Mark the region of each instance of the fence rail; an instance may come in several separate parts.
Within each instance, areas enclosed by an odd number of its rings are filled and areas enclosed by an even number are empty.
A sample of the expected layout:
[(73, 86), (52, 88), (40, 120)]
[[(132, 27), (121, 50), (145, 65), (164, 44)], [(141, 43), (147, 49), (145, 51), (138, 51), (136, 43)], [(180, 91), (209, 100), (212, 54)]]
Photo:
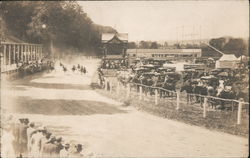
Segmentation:
[(42, 55), (43, 49), (42, 45), (38, 44), (22, 43), (3, 42), (0, 42), (0, 46), (1, 62), (0, 60), (1, 66), (1, 72), (5, 72), (12, 71), (17, 69), (17, 65), (23, 62), (27, 62), (36, 60), (41, 59)]
[[(223, 106), (227, 106), (229, 105), (231, 107), (232, 111), (237, 110), (237, 124), (241, 124), (242, 122), (242, 114), (244, 109), (248, 110), (249, 108), (249, 103), (242, 100), (228, 99), (221, 98), (217, 97), (204, 95), (189, 93), (184, 93), (184, 92), (168, 90), (161, 87), (150, 86), (142, 84), (130, 82), (131, 83), (122, 83), (117, 79), (116, 81), (112, 80), (109, 80), (107, 76), (104, 79), (105, 82), (104, 87), (105, 90), (111, 92), (109, 93), (115, 92), (119, 94), (123, 91), (124, 94), (127, 99), (136, 98), (140, 100), (149, 100), (147, 101), (153, 100), (155, 105), (159, 105), (158, 104), (163, 101), (166, 102), (172, 102), (176, 103), (176, 111), (184, 107), (181, 107), (181, 103), (185, 105), (189, 105), (191, 102), (193, 106), (194, 105), (199, 105), (203, 112), (203, 118), (207, 118), (207, 112), (210, 110), (214, 109), (215, 111), (215, 103), (218, 102), (218, 104), (222, 104)], [(199, 102), (192, 103), (194, 100)]]

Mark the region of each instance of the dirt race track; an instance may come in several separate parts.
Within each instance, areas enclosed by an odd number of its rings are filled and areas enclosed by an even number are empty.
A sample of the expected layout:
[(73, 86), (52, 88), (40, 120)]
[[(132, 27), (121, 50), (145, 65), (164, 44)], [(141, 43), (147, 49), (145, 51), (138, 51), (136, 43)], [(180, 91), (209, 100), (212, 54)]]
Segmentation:
[[(89, 60), (85, 59), (84, 63), (88, 71), (88, 75), (82, 75), (70, 72), (65, 73), (58, 67), (55, 72), (46, 73), (24, 79), (3, 84), (2, 98), (1, 99), (3, 108), (12, 113), (17, 117), (26, 117), (38, 124), (43, 124), (56, 135), (63, 137), (65, 141), (73, 140), (83, 144), (84, 148), (83, 154), (88, 155), (107, 157), (244, 157), (248, 156), (248, 139), (223, 133), (212, 131), (202, 128), (162, 118), (138, 111), (132, 107), (124, 107), (118, 102), (103, 96), (91, 89), (90, 84), (98, 62), (98, 60)], [(69, 70), (73, 65), (69, 65)]]

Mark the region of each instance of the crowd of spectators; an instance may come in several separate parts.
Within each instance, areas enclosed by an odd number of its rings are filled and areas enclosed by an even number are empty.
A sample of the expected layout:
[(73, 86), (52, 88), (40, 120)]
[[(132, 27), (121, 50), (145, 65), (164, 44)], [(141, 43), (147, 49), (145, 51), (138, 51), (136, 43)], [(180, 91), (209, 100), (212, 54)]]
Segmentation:
[[(161, 68), (150, 65), (152, 67), (144, 67), (148, 65), (141, 65), (138, 67), (132, 65), (132, 71), (128, 70), (125, 76), (118, 73), (118, 80), (124, 84), (131, 82), (148, 86), (164, 88), (164, 89), (175, 92), (177, 86), (181, 92), (185, 92), (189, 94), (197, 95), (197, 97), (192, 97), (192, 95), (186, 95), (188, 96), (187, 100), (201, 103), (204, 100), (199, 95), (207, 96), (211, 96), (224, 99), (238, 100), (242, 99), (246, 102), (250, 101), (249, 100), (249, 94), (248, 90), (249, 86), (249, 70), (247, 67), (239, 69), (204, 69), (190, 70), (192, 69), (176, 72), (173, 68), (170, 72), (165, 70), (161, 67)], [(213, 100), (212, 104), (216, 106), (217, 108), (224, 109), (224, 101), (219, 101)], [(154, 94), (153, 88), (143, 88), (143, 92), (150, 92), (150, 94)], [(104, 83), (104, 79), (102, 77), (103, 73), (99, 70), (99, 77), (102, 82), (100, 83)], [(159, 96), (164, 97), (169, 96), (169, 93), (161, 92)], [(139, 88), (136, 89), (139, 90)]]
[(47, 70), (49, 71), (54, 70), (54, 62), (51, 60), (49, 60), (45, 58), (42, 58), (44, 59), (34, 61), (24, 62), (20, 64), (22, 65), (18, 66), (18, 71), (21, 77), (22, 76), (23, 76), (36, 73), (39, 72), (43, 72), (41, 71)]
[(28, 118), (22, 118), (15, 120), (12, 115), (10, 115), (3, 118), (1, 126), (2, 135), (1, 136), (1, 157), (6, 158), (52, 158), (78, 158), (83, 157), (82, 152), (83, 148), (82, 144), (70, 143), (65, 140), (61, 137), (56, 136), (51, 133), (46, 127), (42, 126), (37, 126), (34, 122), (30, 122)]
[(103, 60), (102, 59), (101, 68), (106, 69), (119, 69), (123, 67), (126, 67), (127, 65), (127, 61), (124, 59), (120, 59), (122, 60)]

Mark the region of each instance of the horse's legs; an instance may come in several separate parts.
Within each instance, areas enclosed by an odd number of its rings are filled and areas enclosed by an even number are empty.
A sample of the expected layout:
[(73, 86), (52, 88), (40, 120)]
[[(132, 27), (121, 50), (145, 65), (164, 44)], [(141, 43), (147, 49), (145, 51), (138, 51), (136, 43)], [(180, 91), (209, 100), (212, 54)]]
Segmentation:
[(188, 92), (187, 94), (187, 103), (188, 105), (190, 101), (190, 97)]

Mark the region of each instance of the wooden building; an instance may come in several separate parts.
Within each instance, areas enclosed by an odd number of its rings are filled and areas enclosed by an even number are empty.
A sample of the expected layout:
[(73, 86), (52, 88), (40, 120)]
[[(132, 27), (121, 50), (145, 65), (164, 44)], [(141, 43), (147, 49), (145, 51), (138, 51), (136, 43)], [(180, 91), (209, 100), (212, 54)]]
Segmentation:
[(137, 58), (150, 58), (160, 60), (192, 60), (196, 58), (201, 57), (202, 53), (201, 49), (128, 49), (127, 52), (128, 56), (130, 59)]
[(124, 33), (106, 33), (102, 34), (102, 40), (103, 56), (105, 57), (109, 55), (121, 55), (123, 57), (127, 56), (126, 55), (127, 46), (128, 42), (128, 34)]

